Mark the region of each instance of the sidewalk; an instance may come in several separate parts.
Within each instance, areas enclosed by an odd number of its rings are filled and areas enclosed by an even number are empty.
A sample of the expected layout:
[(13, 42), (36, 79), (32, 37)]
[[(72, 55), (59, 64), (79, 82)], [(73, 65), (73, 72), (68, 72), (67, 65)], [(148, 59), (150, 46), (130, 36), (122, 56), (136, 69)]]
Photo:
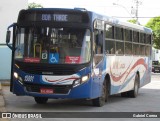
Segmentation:
[(5, 103), (2, 90), (2, 85), (0, 81), (0, 112), (6, 112), (5, 105)]
[(2, 86), (9, 86), (10, 85), (10, 81), (8, 80), (0, 80), (0, 112), (7, 112), (5, 108), (5, 103), (3, 95)]
[[(0, 112), (7, 112), (6, 108), (5, 107), (5, 103), (3, 95), (2, 87), (3, 83), (2, 84), (0, 80)], [(0, 121), (10, 121), (10, 119), (0, 119)], [(8, 82), (7, 84), (9, 84)], [(7, 85), (6, 84), (6, 86), (7, 86)]]

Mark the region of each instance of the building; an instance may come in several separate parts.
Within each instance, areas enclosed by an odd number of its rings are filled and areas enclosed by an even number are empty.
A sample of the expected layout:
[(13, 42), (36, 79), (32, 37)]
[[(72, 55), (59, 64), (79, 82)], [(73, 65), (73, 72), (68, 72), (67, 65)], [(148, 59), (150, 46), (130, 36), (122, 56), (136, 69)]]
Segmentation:
[(0, 0), (0, 17), (1, 15), (0, 24), (0, 80), (5, 80), (10, 79), (11, 62), (11, 51), (6, 45), (5, 38), (6, 40), (6, 35), (7, 27), (11, 24), (17, 21), (18, 13), (21, 9), (26, 9), (28, 6), (28, 0)]
[(159, 61), (160, 63), (160, 50), (153, 48), (152, 49), (152, 60), (157, 61)]

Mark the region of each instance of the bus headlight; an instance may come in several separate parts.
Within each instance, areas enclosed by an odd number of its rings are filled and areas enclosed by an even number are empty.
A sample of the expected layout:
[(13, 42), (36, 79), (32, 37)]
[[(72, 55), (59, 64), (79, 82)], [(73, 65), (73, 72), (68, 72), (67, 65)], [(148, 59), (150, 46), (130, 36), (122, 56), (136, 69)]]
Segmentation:
[(89, 79), (89, 75), (85, 75), (87, 76), (83, 76), (81, 80), (83, 84), (85, 82)]
[(75, 80), (73, 84), (73, 87), (75, 87), (89, 80), (90, 76), (90, 74), (83, 76), (79, 79)]
[(17, 80), (18, 78), (18, 73), (16, 72), (14, 72), (14, 76)]
[(13, 74), (15, 78), (16, 79), (17, 79), (19, 83), (23, 84), (23, 79), (19, 76), (17, 72), (13, 72), (15, 73)]

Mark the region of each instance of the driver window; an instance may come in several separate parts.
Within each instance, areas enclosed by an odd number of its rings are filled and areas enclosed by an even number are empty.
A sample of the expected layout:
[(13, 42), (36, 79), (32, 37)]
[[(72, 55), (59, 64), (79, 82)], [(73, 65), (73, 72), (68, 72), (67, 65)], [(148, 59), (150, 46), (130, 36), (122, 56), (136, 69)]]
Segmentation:
[(95, 30), (94, 33), (93, 49), (94, 57), (94, 64), (96, 65), (102, 60), (103, 54), (102, 56), (103, 52), (103, 31), (97, 30)]

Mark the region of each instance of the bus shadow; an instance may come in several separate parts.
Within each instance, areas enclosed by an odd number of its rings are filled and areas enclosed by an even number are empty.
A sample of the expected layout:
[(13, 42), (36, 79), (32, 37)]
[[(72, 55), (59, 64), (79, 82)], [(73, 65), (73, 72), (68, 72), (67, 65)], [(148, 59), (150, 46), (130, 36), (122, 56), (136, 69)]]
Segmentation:
[[(49, 99), (47, 103), (45, 104), (33, 104), (33, 107), (39, 109), (47, 109), (48, 112), (49, 110), (56, 111), (62, 111), (66, 112), (71, 111), (82, 111), (84, 112), (97, 111), (97, 108), (100, 111), (104, 111), (102, 110), (107, 109), (107, 111), (117, 111), (115, 107), (118, 107), (120, 105), (123, 107), (131, 106), (131, 104), (136, 105), (144, 105), (143, 101), (148, 100), (148, 105), (151, 103), (149, 102), (154, 100), (152, 99), (157, 99), (154, 97), (158, 97), (157, 102), (160, 98), (160, 93), (156, 94), (154, 93), (160, 90), (156, 89), (141, 89), (137, 98), (123, 97), (122, 98), (120, 94), (110, 96), (109, 99), (109, 101), (102, 107), (100, 107), (98, 108), (92, 105), (92, 101), (91, 100), (79, 99)], [(113, 106), (114, 108), (113, 110), (112, 110)], [(122, 109), (116, 108), (120, 110)]]

